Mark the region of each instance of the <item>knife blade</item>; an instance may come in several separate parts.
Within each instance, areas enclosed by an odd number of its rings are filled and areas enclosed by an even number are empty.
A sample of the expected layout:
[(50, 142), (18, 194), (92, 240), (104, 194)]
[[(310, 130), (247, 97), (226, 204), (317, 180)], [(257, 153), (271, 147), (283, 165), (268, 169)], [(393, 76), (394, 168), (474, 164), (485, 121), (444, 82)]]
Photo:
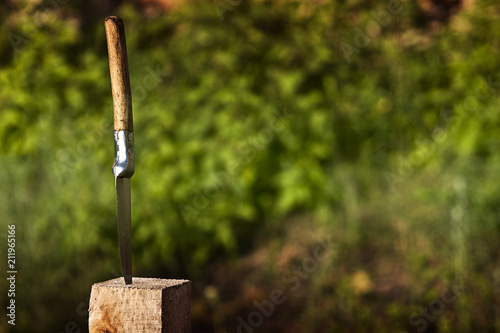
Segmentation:
[(132, 264), (131, 241), (131, 201), (130, 178), (116, 178), (117, 208), (117, 223), (120, 255), (122, 270), (124, 278), (126, 284), (132, 284)]
[(135, 172), (133, 120), (132, 105), (125, 34), (122, 18), (111, 16), (105, 19), (105, 25), (109, 62), (114, 114), (114, 131), (115, 159), (112, 170), (115, 177), (115, 182), (117, 197), (117, 224), (120, 258), (125, 284), (132, 284), (131, 215), (131, 199), (130, 178)]

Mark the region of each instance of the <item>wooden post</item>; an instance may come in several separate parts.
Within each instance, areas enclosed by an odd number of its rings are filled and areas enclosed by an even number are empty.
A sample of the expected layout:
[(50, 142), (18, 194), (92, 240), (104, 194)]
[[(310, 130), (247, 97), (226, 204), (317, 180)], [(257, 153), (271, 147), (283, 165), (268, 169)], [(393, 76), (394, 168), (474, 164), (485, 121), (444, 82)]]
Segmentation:
[(123, 278), (118, 278), (92, 285), (89, 312), (89, 333), (95, 333), (191, 333), (190, 311), (191, 293), (191, 280), (180, 280), (145, 278), (134, 278), (132, 284), (125, 285)]

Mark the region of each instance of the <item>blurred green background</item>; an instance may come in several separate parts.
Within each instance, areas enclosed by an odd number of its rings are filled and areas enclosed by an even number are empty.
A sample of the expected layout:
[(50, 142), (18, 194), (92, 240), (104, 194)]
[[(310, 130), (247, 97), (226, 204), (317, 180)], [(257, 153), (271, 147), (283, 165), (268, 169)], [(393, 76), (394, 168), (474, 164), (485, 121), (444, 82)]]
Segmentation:
[[(192, 332), (413, 332), (500, 332), (500, 268), (499, 261), (500, 175), (500, 4), (493, 0), (285, 1), (281, 0), (145, 1), (10, 0), (0, 3), (0, 240), (0, 289), (3, 310), (7, 305), (7, 225), (15, 224), (17, 239), (16, 327), (7, 324), (6, 311), (0, 311), (0, 332), (87, 332), (87, 310), (91, 284), (121, 276), (116, 231), (116, 198), (111, 167), (114, 157), (112, 133), (112, 103), (103, 20), (108, 15), (121, 15), (126, 25), (136, 139), (136, 172), (132, 180), (133, 259), (135, 276), (192, 279)], [(268, 315), (251, 316), (276, 288), (287, 298)]]

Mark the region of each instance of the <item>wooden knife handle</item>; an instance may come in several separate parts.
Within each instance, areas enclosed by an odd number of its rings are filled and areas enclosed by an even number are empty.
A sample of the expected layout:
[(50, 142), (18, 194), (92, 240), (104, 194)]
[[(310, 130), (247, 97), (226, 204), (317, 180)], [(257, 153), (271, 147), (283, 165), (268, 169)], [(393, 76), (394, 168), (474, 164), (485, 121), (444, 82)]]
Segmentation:
[(105, 19), (105, 26), (108, 52), (114, 113), (114, 131), (124, 130), (133, 131), (133, 126), (132, 103), (127, 54), (125, 33), (124, 26), (122, 19), (116, 16), (110, 16)]

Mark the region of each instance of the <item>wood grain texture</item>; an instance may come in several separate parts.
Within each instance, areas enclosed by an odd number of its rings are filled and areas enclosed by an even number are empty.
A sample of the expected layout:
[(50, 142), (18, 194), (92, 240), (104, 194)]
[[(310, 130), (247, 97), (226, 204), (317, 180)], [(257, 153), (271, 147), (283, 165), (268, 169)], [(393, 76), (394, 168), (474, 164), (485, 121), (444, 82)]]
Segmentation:
[(114, 131), (126, 130), (133, 131), (132, 101), (129, 75), (128, 62), (124, 25), (122, 19), (116, 16), (110, 16), (105, 19), (105, 25), (108, 53), (112, 92), (114, 113)]
[(125, 285), (123, 278), (118, 278), (109, 281), (93, 284), (91, 294), (89, 312), (89, 333), (134, 333), (138, 332), (147, 333), (191, 333), (190, 309), (191, 295), (191, 282), (187, 280), (179, 280), (144, 278), (133, 278), (133, 284)]

